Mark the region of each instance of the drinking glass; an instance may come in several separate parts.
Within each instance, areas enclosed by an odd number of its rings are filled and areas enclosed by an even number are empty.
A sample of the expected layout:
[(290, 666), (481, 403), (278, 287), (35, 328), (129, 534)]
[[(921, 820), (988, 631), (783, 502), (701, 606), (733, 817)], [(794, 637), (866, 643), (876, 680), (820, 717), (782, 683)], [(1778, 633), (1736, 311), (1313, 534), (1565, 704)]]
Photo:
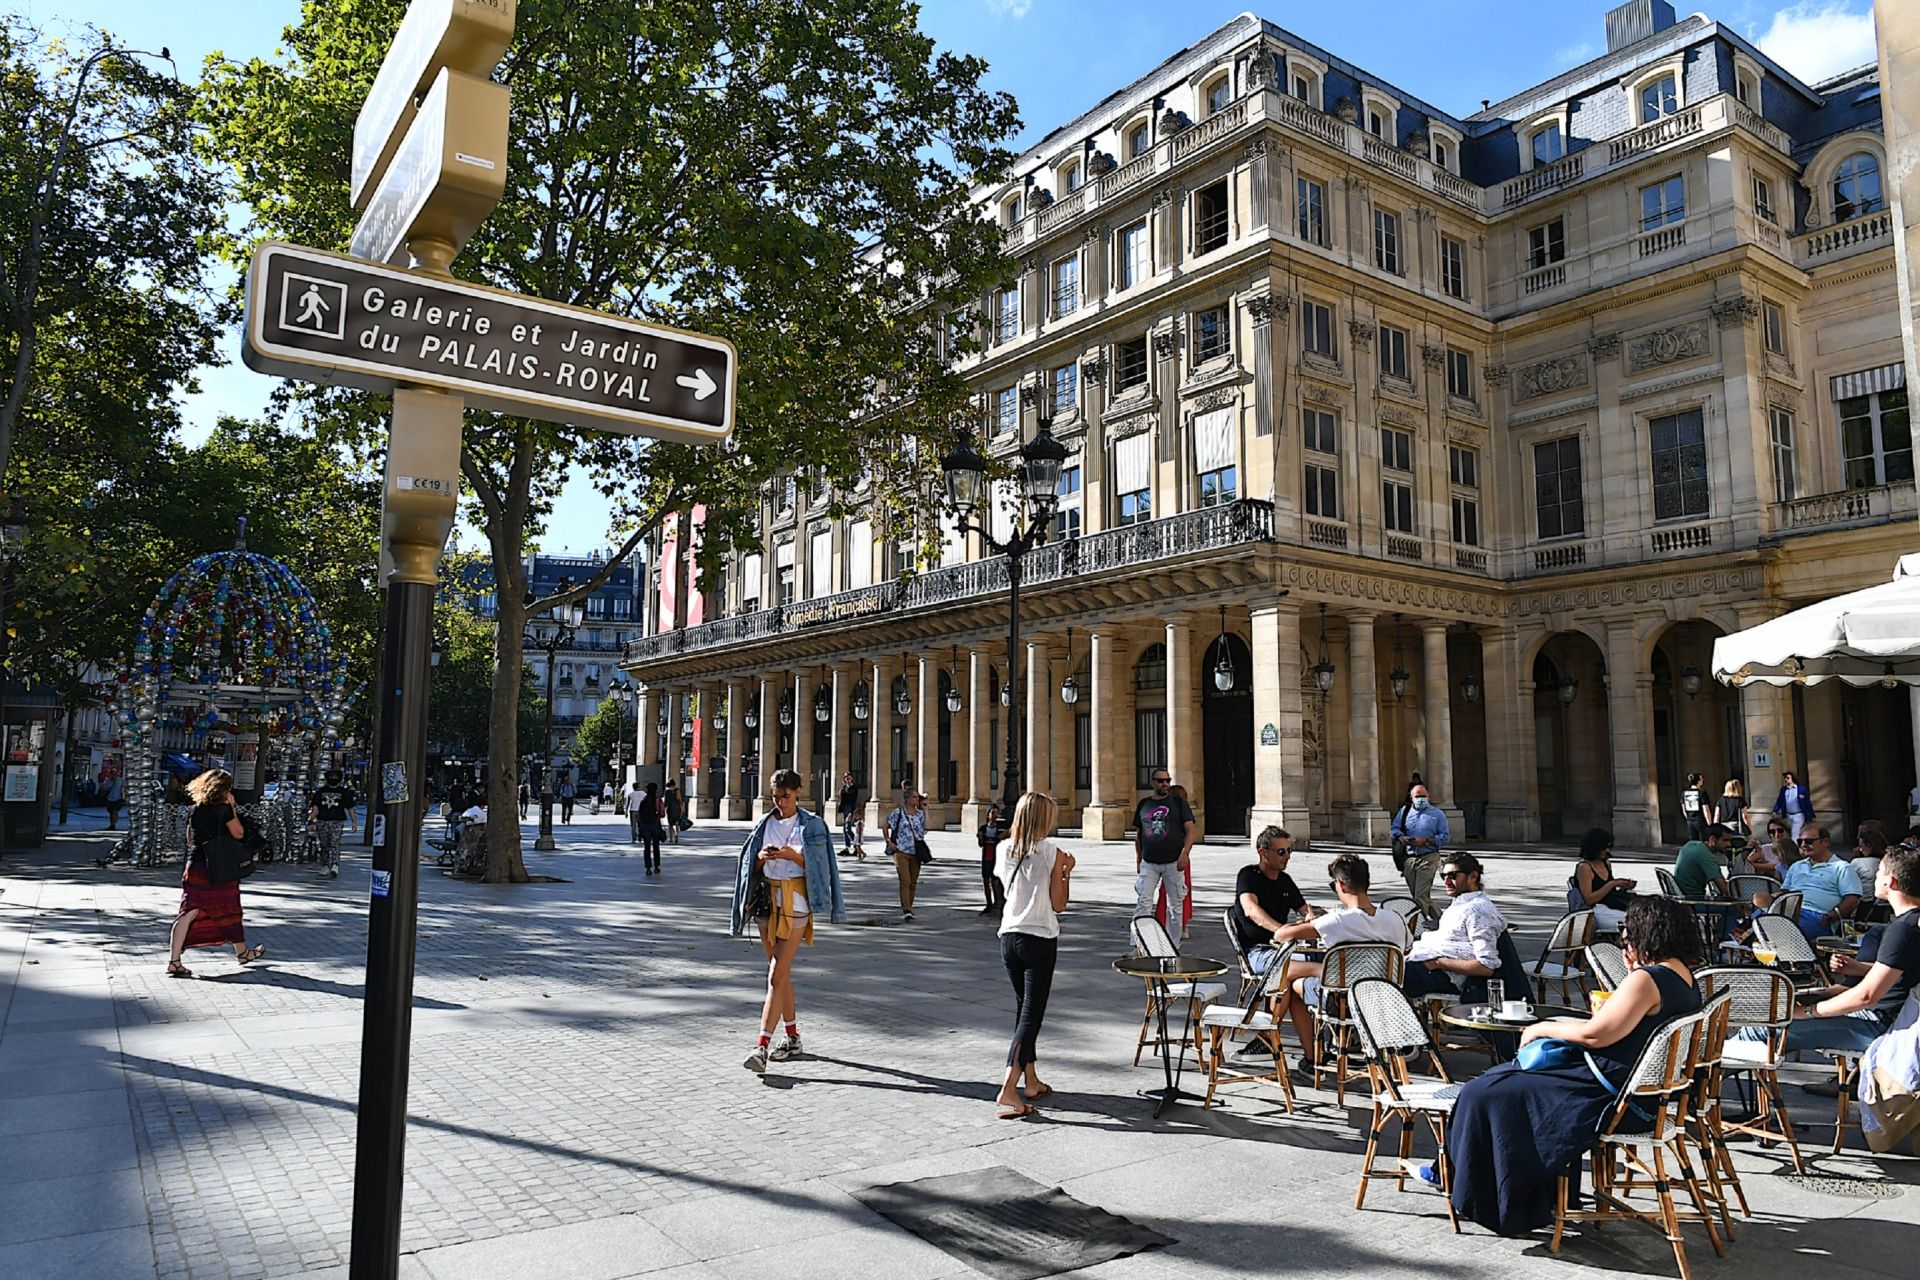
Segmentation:
[(1773, 966), (1777, 958), (1777, 952), (1771, 949), (1763, 947), (1756, 947), (1753, 952), (1754, 959), (1763, 966)]
[(1499, 979), (1490, 979), (1487, 985), (1488, 998), (1492, 1012), (1498, 1013), (1504, 1008), (1505, 991), (1504, 982)]

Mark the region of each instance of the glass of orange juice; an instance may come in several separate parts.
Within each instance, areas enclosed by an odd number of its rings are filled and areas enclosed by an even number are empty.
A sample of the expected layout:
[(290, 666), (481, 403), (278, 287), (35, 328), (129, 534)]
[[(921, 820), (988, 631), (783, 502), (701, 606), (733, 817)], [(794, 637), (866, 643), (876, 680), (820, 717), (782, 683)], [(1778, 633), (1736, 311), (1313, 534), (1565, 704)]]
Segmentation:
[(1761, 946), (1756, 946), (1753, 951), (1754, 958), (1760, 965), (1771, 966), (1775, 964), (1777, 957), (1777, 951)]
[(1596, 990), (1589, 992), (1590, 1011), (1597, 1016), (1602, 1010), (1607, 1001), (1613, 993), (1609, 991)]

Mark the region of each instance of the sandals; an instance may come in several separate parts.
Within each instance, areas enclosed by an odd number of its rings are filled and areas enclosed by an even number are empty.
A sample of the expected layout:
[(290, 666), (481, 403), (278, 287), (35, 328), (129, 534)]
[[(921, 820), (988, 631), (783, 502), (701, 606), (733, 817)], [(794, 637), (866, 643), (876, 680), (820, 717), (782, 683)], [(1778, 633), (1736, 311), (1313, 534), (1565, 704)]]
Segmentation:
[(1051, 1095), (1053, 1091), (1052, 1086), (1042, 1083), (1037, 1090), (1027, 1092), (1025, 1095), (1029, 1103), (1035, 1103)]
[(997, 1115), (997, 1119), (1004, 1120), (1018, 1120), (1028, 1118), (1038, 1113), (1038, 1108), (1027, 1103), (1016, 1107), (1008, 1107), (1003, 1104)]
[(194, 977), (192, 971), (179, 961), (170, 961), (167, 966), (166, 973), (171, 978), (182, 979)]
[(237, 956), (238, 962), (245, 966), (257, 960), (265, 954), (267, 948), (263, 943), (248, 949)]

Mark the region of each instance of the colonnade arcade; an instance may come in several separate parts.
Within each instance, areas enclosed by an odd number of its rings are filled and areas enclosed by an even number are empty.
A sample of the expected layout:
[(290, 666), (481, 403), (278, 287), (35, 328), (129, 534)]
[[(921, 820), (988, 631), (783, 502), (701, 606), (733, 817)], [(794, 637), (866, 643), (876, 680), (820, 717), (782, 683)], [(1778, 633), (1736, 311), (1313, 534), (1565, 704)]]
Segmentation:
[[(1800, 758), (1866, 760), (1880, 724), (1904, 725), (1905, 699), (1880, 707), (1871, 690), (1730, 688), (1707, 679), (1713, 638), (1779, 611), (1758, 596), (1759, 569), (1505, 597), (1293, 564), (1257, 564), (1245, 556), (1193, 572), (1183, 591), (1167, 575), (1039, 593), (1027, 601), (1016, 689), (1023, 701), (1025, 780), (1062, 802), (1062, 825), (1094, 838), (1120, 838), (1155, 768), (1165, 766), (1186, 789), (1207, 837), (1238, 838), (1271, 821), (1307, 837), (1384, 845), (1391, 815), (1416, 770), (1466, 834), (1498, 841), (1576, 838), (1590, 826), (1609, 827), (1624, 848), (1682, 839), (1677, 796), (1686, 772), (1701, 772), (1716, 795), (1726, 777), (1740, 777), (1754, 805), (1769, 807), (1781, 770)], [(843, 774), (854, 774), (872, 824), (913, 784), (927, 794), (933, 823), (972, 829), (1001, 790), (1007, 659), (1003, 609), (990, 600), (969, 608), (891, 615), (633, 665), (642, 680), (642, 763), (655, 764), (676, 738), (653, 731), (661, 711), (698, 729), (683, 765), (699, 816), (749, 817), (765, 811), (764, 778), (779, 765), (807, 778), (808, 802), (829, 807)], [(1853, 787), (1843, 807), (1863, 815), (1904, 797), (1911, 754), (1853, 780), (1815, 776), (1814, 784)]]

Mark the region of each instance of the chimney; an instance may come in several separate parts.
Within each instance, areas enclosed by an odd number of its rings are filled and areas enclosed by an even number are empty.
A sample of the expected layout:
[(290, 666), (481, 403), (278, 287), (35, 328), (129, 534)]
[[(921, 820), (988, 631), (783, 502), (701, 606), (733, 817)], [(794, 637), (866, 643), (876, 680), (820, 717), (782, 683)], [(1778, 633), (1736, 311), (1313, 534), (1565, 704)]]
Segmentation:
[(1644, 39), (1657, 32), (1673, 26), (1677, 21), (1675, 11), (1669, 0), (1629, 0), (1606, 14), (1607, 50), (1611, 53)]

